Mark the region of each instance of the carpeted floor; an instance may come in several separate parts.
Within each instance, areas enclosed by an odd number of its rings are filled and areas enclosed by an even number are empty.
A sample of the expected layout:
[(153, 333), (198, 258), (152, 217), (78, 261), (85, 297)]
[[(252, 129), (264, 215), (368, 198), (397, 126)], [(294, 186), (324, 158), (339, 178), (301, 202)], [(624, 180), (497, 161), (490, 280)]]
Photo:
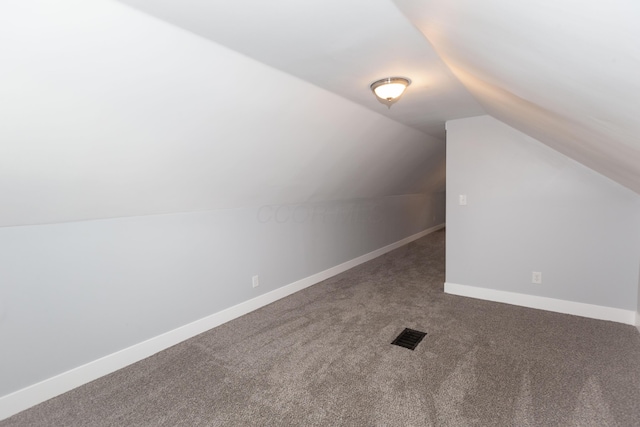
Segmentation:
[[(433, 426), (640, 426), (640, 333), (630, 326), (458, 297), (444, 294), (444, 231), (440, 231), (363, 265), (198, 336), (140, 362), (0, 422), (0, 426)], [(428, 332), (414, 352), (389, 343), (406, 327)]]

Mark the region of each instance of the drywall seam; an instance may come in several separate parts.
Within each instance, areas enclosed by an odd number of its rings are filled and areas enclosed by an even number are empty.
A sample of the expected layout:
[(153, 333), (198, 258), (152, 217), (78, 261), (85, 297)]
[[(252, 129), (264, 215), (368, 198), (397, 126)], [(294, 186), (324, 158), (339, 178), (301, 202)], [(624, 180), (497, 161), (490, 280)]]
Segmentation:
[(635, 325), (636, 315), (635, 311), (563, 300), (491, 289), (445, 282), (444, 287), (445, 293), (455, 295), (497, 302), (567, 314), (596, 319), (618, 322), (630, 325)]
[(197, 335), (306, 288), (380, 256), (440, 229), (444, 228), (445, 224), (440, 224), (408, 237), (333, 267), (221, 311), (98, 359), (12, 393), (0, 398), (0, 421), (30, 407), (134, 363)]

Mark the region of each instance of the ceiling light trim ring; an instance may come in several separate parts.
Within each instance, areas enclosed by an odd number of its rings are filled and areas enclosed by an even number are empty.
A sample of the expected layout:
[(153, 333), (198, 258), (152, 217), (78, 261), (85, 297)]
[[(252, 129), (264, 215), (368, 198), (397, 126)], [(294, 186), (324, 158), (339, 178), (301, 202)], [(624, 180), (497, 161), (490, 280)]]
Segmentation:
[(374, 94), (383, 101), (390, 102), (400, 97), (411, 83), (411, 79), (404, 77), (387, 77), (371, 83), (370, 87)]

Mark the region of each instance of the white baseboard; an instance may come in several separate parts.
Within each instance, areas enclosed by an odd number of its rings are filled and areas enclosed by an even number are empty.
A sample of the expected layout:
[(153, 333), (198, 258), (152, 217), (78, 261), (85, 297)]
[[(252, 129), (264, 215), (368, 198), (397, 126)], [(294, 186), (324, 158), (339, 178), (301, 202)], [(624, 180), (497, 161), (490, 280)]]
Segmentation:
[(477, 287), (446, 282), (444, 286), (445, 293), (485, 300), (561, 313), (602, 320), (607, 320), (632, 325), (636, 325), (636, 312), (628, 310), (550, 298)]
[[(636, 327), (640, 333), (640, 312), (636, 312), (636, 321), (635, 323)], [(640, 307), (638, 307), (638, 310), (640, 310)]]
[(380, 256), (440, 229), (444, 228), (445, 224), (440, 224), (391, 244), (328, 269), (221, 311), (183, 326), (70, 370), (7, 395), (0, 397), (0, 421), (28, 408), (141, 360), (199, 334), (278, 300)]

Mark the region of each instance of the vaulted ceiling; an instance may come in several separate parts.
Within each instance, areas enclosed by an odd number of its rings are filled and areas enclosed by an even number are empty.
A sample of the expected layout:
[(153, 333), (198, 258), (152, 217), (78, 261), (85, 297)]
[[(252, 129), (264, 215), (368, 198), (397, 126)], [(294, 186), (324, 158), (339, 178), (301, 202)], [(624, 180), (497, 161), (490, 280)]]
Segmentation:
[[(407, 125), (444, 139), (444, 120), (483, 114), (483, 110), (451, 72), (430, 45), (427, 39), (413, 26), (390, 0), (285, 0), (265, 1), (247, 0), (225, 1), (193, 0), (121, 0), (125, 3), (255, 59), (312, 83)], [(378, 102), (368, 88), (374, 80), (395, 75), (406, 76), (412, 80), (411, 90), (390, 109)]]
[[(594, 1), (422, 0), (310, 0), (306, 1), (110, 0), (6, 0), (0, 3), (0, 116), (0, 196), (3, 201), (0, 226), (228, 208), (266, 203), (283, 203), (397, 195), (443, 188), (445, 121), (488, 113), (640, 194), (640, 84), (639, 3), (633, 0)], [(378, 102), (368, 88), (372, 80), (395, 75), (410, 77), (414, 81), (403, 98), (390, 109)]]
[(480, 2), (472, 0), (395, 0), (400, 8), (414, 25), (420, 29), (452, 71), (489, 114), (539, 140), (570, 157), (640, 193), (640, 62), (640, 3), (633, 0), (616, 0), (604, 2), (595, 0), (520, 1), (490, 0)]
[(269, 66), (205, 38), (113, 0), (8, 0), (0, 2), (0, 191), (0, 227), (133, 216), (254, 207), (269, 204), (348, 200), (422, 193), (444, 188), (444, 142), (303, 80)]
[[(596, 0), (513, 1), (505, 0), (394, 0), (357, 0), (353, 1), (315, 0), (301, 2), (293, 0), (214, 2), (203, 0), (120, 0), (140, 9), (382, 113), (400, 122), (443, 139), (444, 135), (443, 121), (487, 113), (543, 142), (570, 157), (640, 193), (640, 26), (640, 3), (633, 0), (600, 1)], [(387, 112), (365, 88), (375, 79), (393, 75), (409, 76), (415, 82), (405, 97)]]

